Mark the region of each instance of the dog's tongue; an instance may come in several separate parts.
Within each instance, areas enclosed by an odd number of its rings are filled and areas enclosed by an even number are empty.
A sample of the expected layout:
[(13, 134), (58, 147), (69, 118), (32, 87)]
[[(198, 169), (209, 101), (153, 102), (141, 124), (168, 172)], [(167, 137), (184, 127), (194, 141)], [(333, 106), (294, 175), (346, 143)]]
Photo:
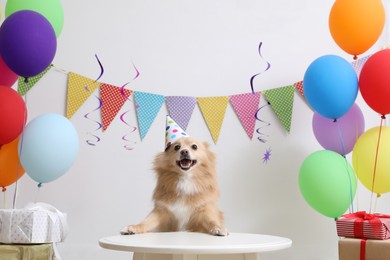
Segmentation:
[(190, 167), (192, 163), (192, 161), (188, 159), (183, 159), (181, 160), (180, 161), (180, 166), (183, 168), (190, 168)]

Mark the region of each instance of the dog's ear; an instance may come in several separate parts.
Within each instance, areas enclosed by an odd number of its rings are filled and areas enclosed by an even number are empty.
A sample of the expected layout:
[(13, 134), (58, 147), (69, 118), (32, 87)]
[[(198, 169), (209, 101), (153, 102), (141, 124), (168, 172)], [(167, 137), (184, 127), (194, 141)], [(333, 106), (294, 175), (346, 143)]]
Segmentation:
[(204, 145), (206, 149), (208, 149), (210, 145), (208, 142), (203, 142), (203, 146)]
[(171, 146), (171, 143), (168, 143), (164, 151), (165, 152), (167, 152)]

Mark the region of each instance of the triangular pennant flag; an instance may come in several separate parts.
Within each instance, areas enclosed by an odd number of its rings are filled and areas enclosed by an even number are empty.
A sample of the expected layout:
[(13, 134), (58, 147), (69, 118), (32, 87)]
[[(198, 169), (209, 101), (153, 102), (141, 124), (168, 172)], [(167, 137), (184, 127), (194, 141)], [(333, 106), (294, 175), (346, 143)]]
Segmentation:
[(29, 77), (25, 83), (25, 77), (19, 77), (18, 82), (18, 88), (17, 90), (20, 95), (23, 96), (42, 78), (51, 68), (53, 66), (49, 65), (44, 71), (37, 75), (33, 77)]
[(101, 112), (102, 116), (103, 131), (105, 131), (111, 123), (128, 98), (129, 98), (132, 93), (132, 90), (130, 90), (111, 85), (107, 84), (102, 84), (100, 87), (100, 95), (102, 102)]
[(67, 103), (67, 107), (66, 116), (69, 120), (79, 108), (98, 87), (102, 83), (96, 82), (93, 80), (77, 74), (70, 72), (68, 75), (68, 84)]
[(134, 91), (134, 100), (135, 102), (138, 121), (141, 140), (145, 137), (149, 129), (161, 107), (164, 102), (165, 98), (164, 96), (156, 94), (141, 92)]
[(358, 77), (359, 77), (361, 71), (363, 66), (368, 59), (371, 55), (370, 55), (363, 57), (358, 59), (358, 60), (353, 61), (351, 64), (355, 71)]
[(182, 96), (167, 96), (165, 101), (167, 106), (168, 112), (170, 116), (177, 124), (181, 126), (182, 129), (186, 130), (194, 109), (197, 102), (196, 97)]
[(247, 93), (245, 94), (239, 94), (230, 96), (230, 101), (241, 123), (250, 139), (252, 140), (254, 130), (256, 122), (256, 117), (255, 115), (259, 105), (260, 99), (260, 93)]
[(199, 106), (208, 127), (213, 139), (216, 145), (218, 139), (221, 128), (225, 114), (227, 105), (229, 101), (229, 96), (220, 96), (218, 97), (199, 97), (197, 98)]
[(281, 122), (287, 131), (290, 132), (293, 105), (294, 97), (294, 86), (287, 86), (268, 90), (262, 92), (266, 99), (270, 102), (271, 106)]
[(303, 83), (303, 81), (299, 81), (301, 82), (297, 82), (292, 85), (299, 91), (302, 96), (304, 96)]

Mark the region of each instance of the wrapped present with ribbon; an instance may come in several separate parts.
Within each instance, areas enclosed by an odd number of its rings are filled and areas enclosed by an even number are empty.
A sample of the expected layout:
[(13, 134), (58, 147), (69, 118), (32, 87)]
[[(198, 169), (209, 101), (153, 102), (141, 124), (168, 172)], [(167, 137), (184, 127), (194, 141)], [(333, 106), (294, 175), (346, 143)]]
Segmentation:
[(341, 238), (338, 243), (339, 260), (380, 260), (389, 259), (390, 253), (390, 240), (367, 239), (345, 238)]
[(53, 243), (65, 241), (64, 240), (67, 234), (67, 224), (66, 215), (47, 203), (31, 203), (22, 209), (4, 209), (0, 210), (0, 243), (13, 244)]
[(390, 235), (390, 215), (380, 214), (370, 214), (363, 211), (353, 213), (349, 214), (345, 214), (339, 218), (336, 222), (337, 234), (341, 237), (353, 238), (374, 239), (381, 239), (379, 240), (389, 239)]

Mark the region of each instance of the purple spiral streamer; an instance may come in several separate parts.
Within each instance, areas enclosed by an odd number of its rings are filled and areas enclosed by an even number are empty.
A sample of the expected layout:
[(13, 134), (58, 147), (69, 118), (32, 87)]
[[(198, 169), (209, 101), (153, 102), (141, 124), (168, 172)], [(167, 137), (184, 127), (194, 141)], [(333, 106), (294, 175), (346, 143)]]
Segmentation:
[(269, 70), (271, 66), (270, 62), (269, 62), (265, 59), (263, 57), (261, 53), (262, 42), (259, 43), (258, 51), (259, 55), (261, 59), (261, 60), (265, 61), (267, 65), (266, 69), (261, 72), (258, 73), (254, 75), (250, 78), (250, 82), (252, 93), (255, 94), (255, 92), (253, 84), (254, 79), (261, 74), (262, 74), (268, 70)]
[[(92, 121), (97, 124), (97, 128), (92, 131), (86, 133), (87, 135), (91, 135), (92, 136), (94, 140), (86, 140), (86, 143), (89, 145), (94, 146), (102, 139), (94, 132), (96, 132), (102, 128), (103, 127), (102, 123), (91, 118), (90, 117), (91, 114), (101, 109), (102, 105), (102, 101), (99, 97), (95, 95), (94, 97), (98, 100), (99, 104), (98, 107), (89, 112), (84, 115), (84, 119), (85, 118)], [(84, 89), (89, 92), (90, 91), (86, 85), (84, 88)]]
[[(129, 133), (127, 133), (122, 136), (122, 140), (127, 143), (123, 146), (126, 150), (130, 151), (134, 149), (134, 145), (138, 143), (130, 139), (130, 135), (132, 135), (137, 129), (137, 127), (130, 124), (125, 120), (125, 115), (131, 111), (128, 110), (126, 111), (120, 115), (120, 120), (131, 129)], [(129, 98), (125, 93), (124, 90), (126, 85), (130, 84), (133, 81), (137, 79), (140, 75), (140, 73), (134, 64), (133, 63), (133, 67), (136, 73), (136, 74), (132, 79), (132, 80), (123, 85), (120, 89), (120, 92), (122, 96), (126, 98), (127, 101), (132, 102)]]

